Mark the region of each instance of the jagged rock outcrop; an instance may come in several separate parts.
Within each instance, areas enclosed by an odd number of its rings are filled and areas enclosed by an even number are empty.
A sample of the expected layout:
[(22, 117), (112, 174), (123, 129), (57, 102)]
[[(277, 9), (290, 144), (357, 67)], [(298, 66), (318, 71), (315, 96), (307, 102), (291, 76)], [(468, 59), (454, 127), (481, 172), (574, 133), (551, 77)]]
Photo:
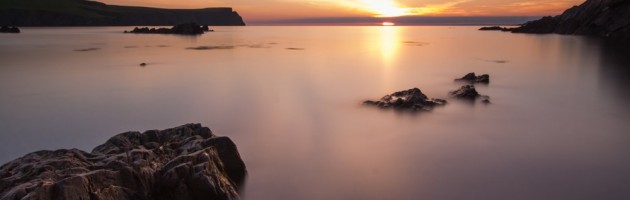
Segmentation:
[(12, 161), (0, 167), (0, 199), (4, 200), (105, 199), (128, 200), (174, 200), (197, 199), (223, 200), (238, 199), (237, 189), (246, 177), (246, 168), (234, 144), (229, 138), (215, 136), (209, 129), (198, 124), (190, 124), (160, 131), (156, 130), (141, 132), (127, 132), (115, 136), (89, 153), (77, 149), (34, 152)]
[(567, 10), (563, 14), (553, 17), (549, 16), (538, 20), (526, 23), (519, 27), (510, 29), (510, 31), (517, 33), (550, 33), (567, 34), (584, 35), (619, 38), (630, 38), (630, 1), (626, 0), (588, 0), (579, 6), (575, 6)]
[(209, 31), (213, 31), (206, 26), (207, 25), (201, 26), (195, 23), (187, 23), (183, 24), (177, 25), (170, 28), (149, 28), (147, 27), (143, 28), (139, 28), (137, 27), (130, 31), (124, 31), (124, 33), (129, 33), (152, 34), (168, 34), (191, 35), (199, 35)]
[(19, 28), (15, 27), (6, 26), (2, 26), (1, 28), (0, 26), (0, 33), (19, 33), (21, 32)]
[(169, 9), (126, 6), (109, 5), (99, 2), (87, 0), (57, 0), (53, 1), (31, 0), (0, 0), (0, 24), (4, 25), (23, 26), (171, 26), (177, 24), (192, 22), (214, 26), (217, 25), (223, 25), (240, 26), (245, 24), (241, 16), (231, 8), (176, 9)]
[(430, 99), (417, 88), (413, 88), (408, 90), (396, 92), (392, 94), (384, 96), (378, 101), (365, 101), (364, 104), (367, 105), (376, 106), (382, 108), (391, 108), (404, 110), (417, 111), (425, 111), (432, 110), (435, 106), (447, 104), (446, 100), (440, 99)]
[(467, 82), (472, 84), (479, 83), (485, 84), (489, 84), (490, 80), (490, 76), (487, 74), (485, 74), (478, 76), (473, 72), (467, 74), (461, 78), (457, 79), (454, 80), (456, 81), (460, 81)]

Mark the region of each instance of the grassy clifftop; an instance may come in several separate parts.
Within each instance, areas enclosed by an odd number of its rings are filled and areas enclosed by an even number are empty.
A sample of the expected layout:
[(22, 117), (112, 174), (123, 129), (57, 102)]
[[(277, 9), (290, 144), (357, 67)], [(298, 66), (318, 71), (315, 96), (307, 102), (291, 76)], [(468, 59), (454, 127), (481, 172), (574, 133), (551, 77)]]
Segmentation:
[(230, 8), (179, 9), (168, 9), (140, 7), (107, 5), (96, 1), (76, 0), (0, 0), (0, 25), (31, 26), (118, 26), (141, 25), (172, 25), (181, 23), (194, 22), (201, 24), (214, 25), (245, 25), (241, 17)]

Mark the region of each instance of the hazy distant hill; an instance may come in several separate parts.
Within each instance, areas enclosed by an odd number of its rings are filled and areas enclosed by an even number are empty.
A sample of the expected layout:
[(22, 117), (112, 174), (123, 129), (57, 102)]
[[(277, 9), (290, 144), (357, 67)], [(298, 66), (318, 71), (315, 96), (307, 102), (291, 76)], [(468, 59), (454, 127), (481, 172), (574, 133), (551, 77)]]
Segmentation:
[(195, 22), (199, 24), (210, 25), (246, 25), (238, 13), (229, 8), (180, 9), (166, 9), (142, 7), (107, 5), (103, 3), (99, 2), (83, 0), (0, 0), (0, 25), (29, 26), (122, 26), (145, 25), (171, 25), (189, 22)]

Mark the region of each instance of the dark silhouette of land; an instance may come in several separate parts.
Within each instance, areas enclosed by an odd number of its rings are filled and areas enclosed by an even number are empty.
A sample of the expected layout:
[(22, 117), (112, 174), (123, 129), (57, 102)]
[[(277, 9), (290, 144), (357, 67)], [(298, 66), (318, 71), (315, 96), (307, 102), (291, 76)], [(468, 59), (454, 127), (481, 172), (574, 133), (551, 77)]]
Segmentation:
[(507, 31), (517, 33), (536, 33), (540, 34), (551, 33), (595, 36), (617, 38), (630, 38), (630, 1), (626, 0), (588, 0), (579, 6), (575, 6), (567, 10), (562, 14), (554, 17), (548, 16), (541, 19), (525, 23), (519, 27), (514, 28), (492, 27), (485, 27), (479, 30), (492, 30)]
[(245, 25), (244, 21), (238, 13), (229, 8), (178, 9), (168, 9), (140, 7), (109, 5), (100, 2), (83, 0), (0, 0), (0, 25), (25, 26), (143, 26), (168, 26), (185, 23), (193, 22), (206, 25), (229, 25), (236, 26)]

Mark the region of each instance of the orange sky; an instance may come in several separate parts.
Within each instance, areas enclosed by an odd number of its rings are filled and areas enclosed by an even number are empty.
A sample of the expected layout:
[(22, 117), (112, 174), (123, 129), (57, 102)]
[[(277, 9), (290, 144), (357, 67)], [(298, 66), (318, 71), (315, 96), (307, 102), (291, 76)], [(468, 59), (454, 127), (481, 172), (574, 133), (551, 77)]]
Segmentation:
[(147, 6), (151, 7), (180, 8), (227, 7), (232, 7), (248, 21), (254, 21), (299, 18), (328, 17), (386, 16), (416, 15), (433, 16), (530, 16), (557, 15), (571, 6), (580, 4), (586, 0), (99, 0), (109, 4)]

